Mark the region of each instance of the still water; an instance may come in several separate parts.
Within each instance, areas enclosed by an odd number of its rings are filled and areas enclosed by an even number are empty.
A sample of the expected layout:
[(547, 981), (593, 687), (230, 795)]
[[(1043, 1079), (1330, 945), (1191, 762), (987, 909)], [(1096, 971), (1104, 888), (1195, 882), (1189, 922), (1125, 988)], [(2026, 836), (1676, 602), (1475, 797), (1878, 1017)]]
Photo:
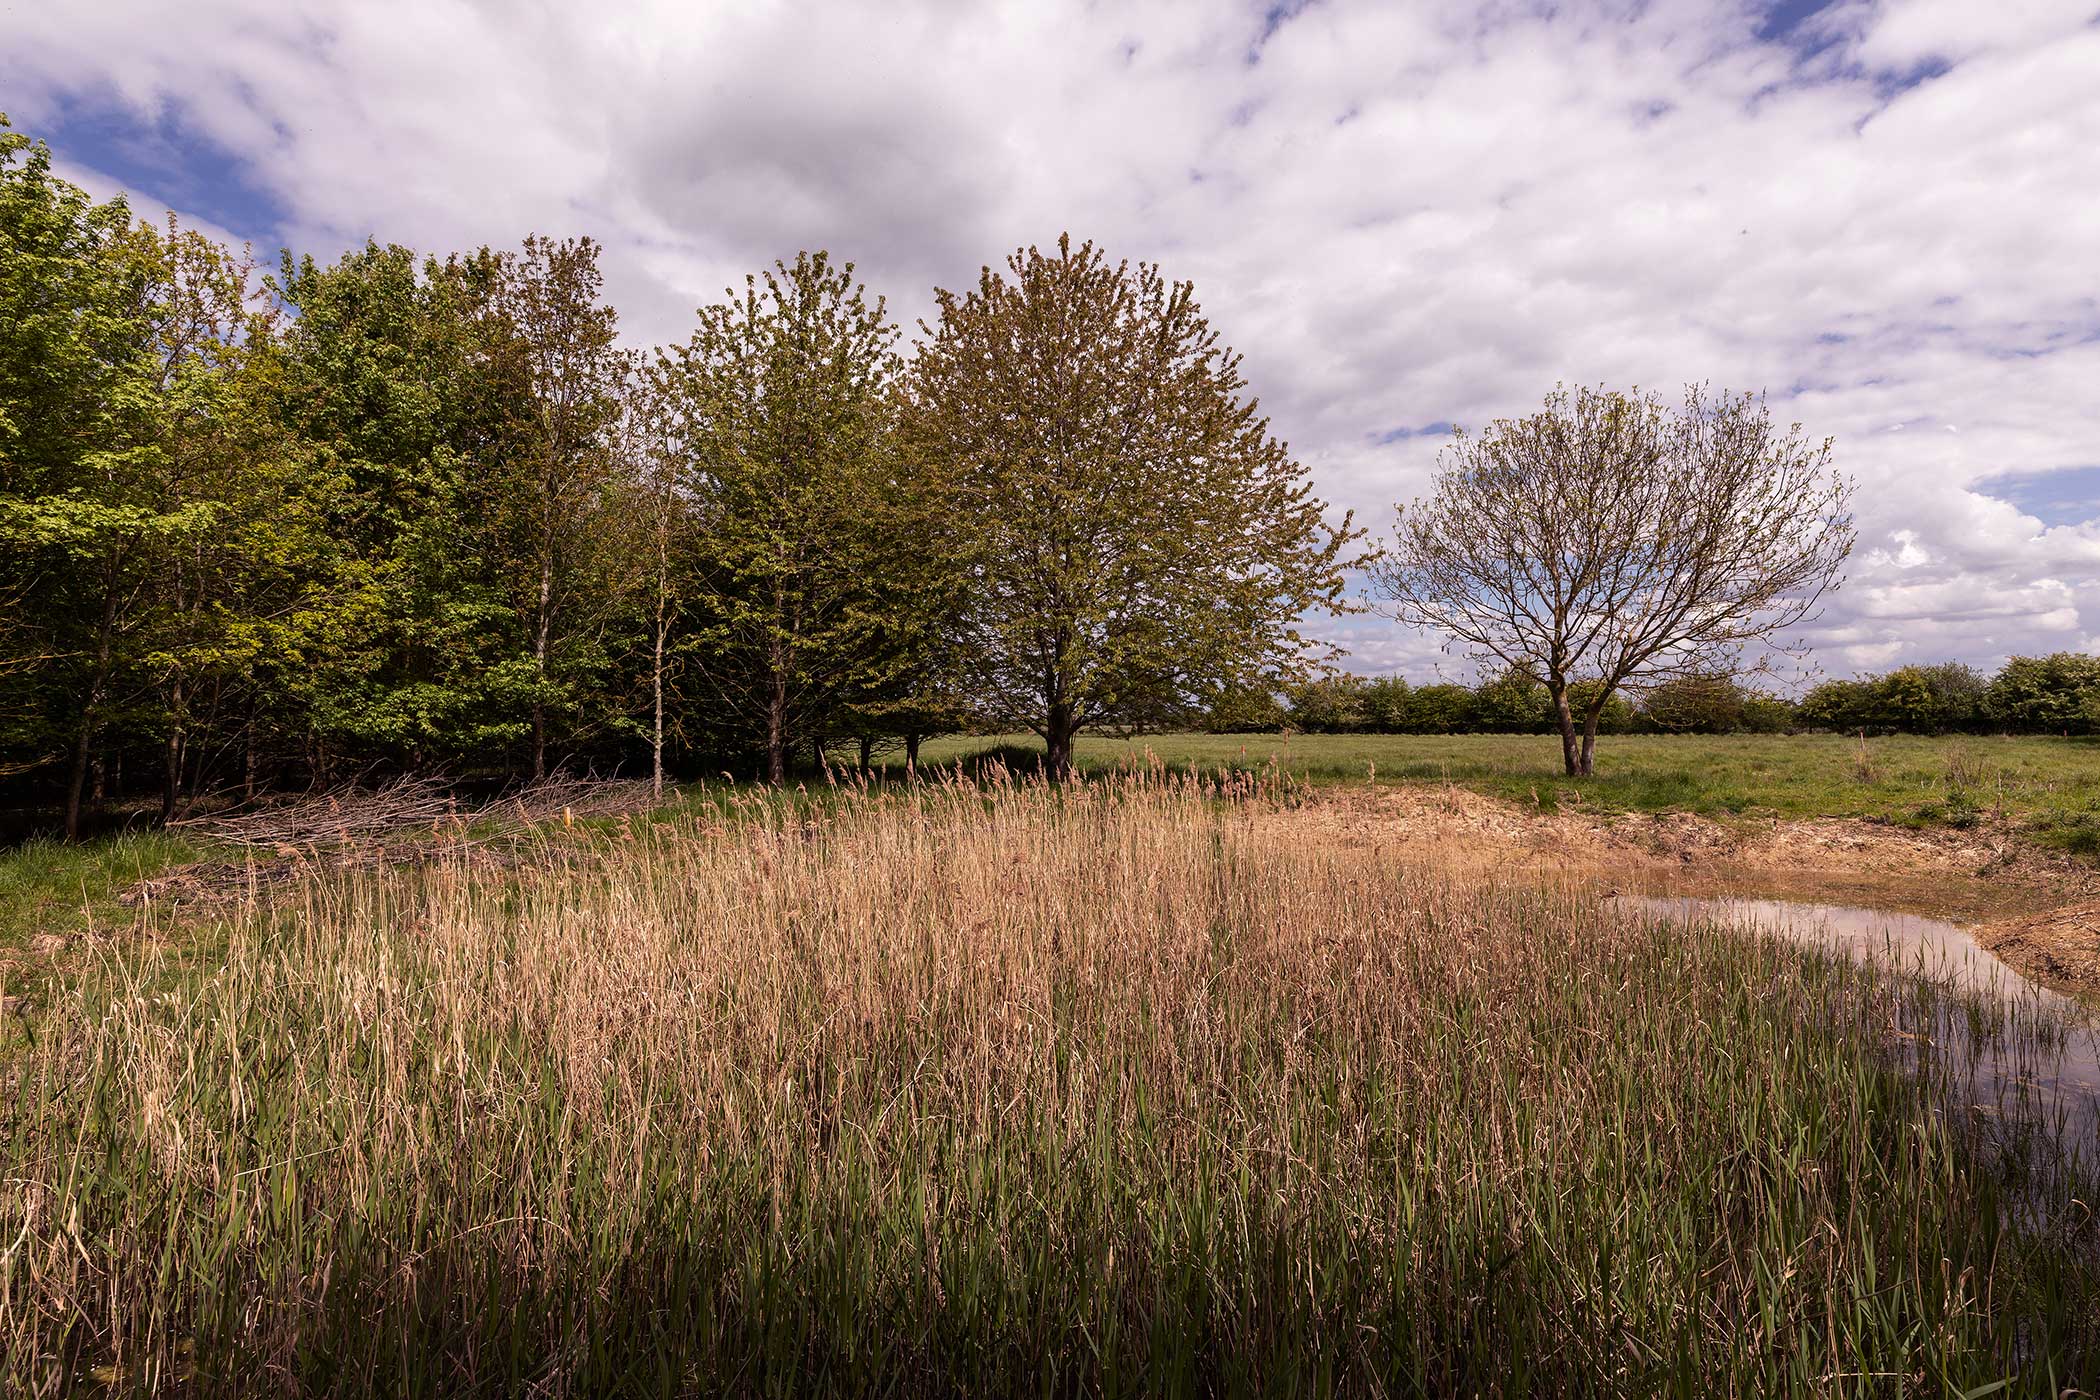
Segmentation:
[[(1921, 973), (1997, 1003), (2013, 1016), (2062, 1025), (2064, 1034), (2039, 1051), (2028, 1036), (2008, 1036), (1981, 1049), (1972, 1067), (1971, 1088), (1980, 1105), (2003, 1106), (2009, 1098), (2063, 1119), (2064, 1125), (2090, 1138), (2100, 1131), (2100, 1029), (2092, 1009), (2079, 1001), (2029, 981), (1986, 951), (1962, 927), (1944, 920), (1869, 908), (1740, 897), (1619, 896), (1621, 903), (1675, 919), (1708, 919), (1806, 944), (1840, 951), (1860, 960), (1902, 971)], [(1936, 1034), (1949, 1036), (1960, 1033), (1951, 1016)]]

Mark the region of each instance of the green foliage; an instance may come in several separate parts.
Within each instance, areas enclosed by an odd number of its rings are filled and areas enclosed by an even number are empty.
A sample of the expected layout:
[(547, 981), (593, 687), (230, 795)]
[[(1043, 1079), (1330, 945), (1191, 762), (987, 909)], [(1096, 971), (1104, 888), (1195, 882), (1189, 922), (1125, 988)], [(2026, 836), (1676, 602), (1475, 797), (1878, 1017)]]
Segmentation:
[(1739, 732), (1745, 727), (1745, 708), (1751, 696), (1730, 676), (1695, 676), (1676, 677), (1649, 690), (1643, 697), (1642, 715), (1655, 729), (1667, 733), (1721, 734)]
[(1286, 687), (1288, 707), (1286, 721), (1291, 730), (1307, 733), (1348, 733), (1369, 728), (1365, 702), (1366, 682), (1360, 677), (1345, 674), (1321, 677)]
[(1474, 691), (1471, 712), (1472, 727), (1481, 731), (1495, 733), (1530, 733), (1543, 731), (1551, 721), (1550, 701), (1545, 686), (1512, 668), (1489, 679)]
[(2013, 657), (1985, 687), (1980, 698), (1980, 713), (1994, 726), (2014, 733), (2100, 734), (2100, 657), (2058, 652), (2042, 658)]
[(1285, 701), (1267, 682), (1223, 688), (1205, 712), (1203, 728), (1212, 733), (1270, 733), (1294, 723)]
[(1067, 770), (1072, 737), (1084, 726), (1148, 729), (1189, 720), (1225, 691), (1303, 677), (1308, 665), (1299, 619), (1310, 609), (1341, 611), (1354, 528), (1328, 529), (1303, 467), (1271, 433), (1240, 373), (1240, 362), (1201, 315), (1189, 284), (1168, 282), (1155, 266), (1112, 263), (1098, 248), (1061, 239), (1052, 255), (1026, 248), (966, 293), (938, 292), (940, 318), (914, 365), (911, 446), (943, 479), (955, 517), (968, 521), (966, 566), (973, 580), (961, 631), (963, 667), (974, 703), (991, 721), (1027, 727), (1044, 736), (1053, 773)]
[(959, 577), (941, 540), (949, 532), (926, 474), (896, 444), (897, 329), (845, 266), (820, 251), (748, 279), (743, 293), (703, 310), (690, 343), (660, 359), (655, 375), (683, 448), (680, 490), (696, 523), (693, 603), (712, 652), (705, 679), (725, 712), (741, 723), (775, 783), (784, 779), (795, 743), (841, 730), (866, 735), (954, 728), (938, 658)]

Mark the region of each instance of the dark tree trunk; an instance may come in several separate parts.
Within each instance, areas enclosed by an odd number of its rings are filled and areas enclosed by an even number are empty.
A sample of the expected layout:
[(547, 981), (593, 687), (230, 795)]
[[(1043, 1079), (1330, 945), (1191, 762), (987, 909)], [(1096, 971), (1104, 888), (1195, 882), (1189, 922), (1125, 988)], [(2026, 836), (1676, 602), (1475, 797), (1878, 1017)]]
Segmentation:
[(68, 785), (65, 812), (65, 832), (68, 840), (77, 840), (80, 835), (83, 791), (86, 781), (90, 750), (99, 722), (99, 704), (110, 668), (116, 601), (115, 564), (105, 565), (105, 584), (94, 678), (81, 709)]
[(864, 734), (859, 737), (859, 770), (863, 775), (872, 774), (872, 763), (873, 741), (872, 736)]
[(1063, 783), (1072, 773), (1073, 741), (1076, 728), (1069, 706), (1054, 703), (1049, 709), (1044, 737), (1046, 745), (1045, 771), (1050, 781)]
[(915, 773), (918, 766), (919, 752), (922, 737), (916, 733), (910, 733), (905, 736), (905, 746), (907, 770)]
[(178, 678), (172, 686), (170, 726), (164, 747), (164, 770), (161, 816), (162, 823), (172, 820), (178, 813), (181, 800), (183, 752), (183, 730), (181, 718), (185, 689)]
[(84, 716), (76, 733), (73, 756), (69, 774), (64, 820), (66, 837), (69, 841), (79, 839), (81, 828), (83, 796), (89, 760), (89, 752), (93, 723), (91, 716)]

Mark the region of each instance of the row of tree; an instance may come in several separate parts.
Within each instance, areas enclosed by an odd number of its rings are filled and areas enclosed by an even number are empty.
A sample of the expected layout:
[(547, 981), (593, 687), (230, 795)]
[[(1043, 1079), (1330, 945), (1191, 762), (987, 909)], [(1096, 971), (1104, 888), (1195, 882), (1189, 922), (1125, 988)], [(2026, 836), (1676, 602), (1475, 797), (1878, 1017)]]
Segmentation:
[(1340, 608), (1361, 531), (1333, 526), (1185, 285), (1071, 242), (1019, 252), (966, 291), (937, 293), (938, 316), (908, 356), (886, 308), (823, 252), (778, 264), (701, 311), (686, 343), (644, 354), (622, 347), (590, 240), (545, 240), (436, 258), (373, 243), (326, 264), (288, 255), (271, 271), (189, 229), (149, 225), (56, 177), (47, 152), (0, 123), (0, 798), (55, 809), (76, 832), (98, 803), (151, 790), (170, 815), (203, 794), (328, 783), (388, 769), (525, 777), (568, 766), (752, 771), (777, 780), (826, 742), (903, 743), (966, 723), (1037, 731), (1060, 773), (1081, 727), (1158, 727), (1205, 714), (1223, 692), (1302, 679), (1317, 657), (1295, 630), (1308, 610)]
[[(1613, 693), (1598, 706), (1598, 733), (1770, 734), (1812, 731), (1879, 734), (1995, 733), (2063, 735), (2100, 735), (2100, 657), (2060, 652), (2047, 657), (2013, 657), (1993, 676), (1958, 662), (1901, 667), (1882, 674), (1821, 682), (1795, 701), (1771, 695), (1726, 674), (1667, 678), (1633, 698)], [(1516, 670), (1505, 670), (1471, 686), (1452, 683), (1414, 684), (1396, 676), (1331, 675), (1269, 691), (1241, 691), (1225, 697), (1204, 719), (1209, 732), (1266, 732), (1423, 734), (1555, 732), (1559, 722), (1548, 687)], [(1574, 684), (1573, 707), (1585, 712), (1596, 699), (1595, 682)]]

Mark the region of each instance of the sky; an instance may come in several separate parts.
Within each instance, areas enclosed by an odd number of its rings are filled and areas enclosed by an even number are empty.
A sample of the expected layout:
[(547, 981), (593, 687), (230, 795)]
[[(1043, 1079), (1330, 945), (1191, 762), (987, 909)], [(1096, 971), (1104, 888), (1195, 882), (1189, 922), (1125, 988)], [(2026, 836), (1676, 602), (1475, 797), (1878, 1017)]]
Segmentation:
[[(1326, 501), (1379, 531), (1426, 485), (1448, 431), (1530, 411), (1558, 382), (1677, 392), (1686, 381), (1766, 393), (1775, 417), (1835, 440), (1834, 463), (1857, 480), (1858, 543), (1845, 584), (1800, 636), (1828, 675), (1955, 658), (1990, 668), (2007, 655), (2100, 647), (2100, 0), (1573, 0), (1056, 4), (889, 0), (879, 4), (210, 0), (0, 0), (0, 106), (78, 182), (236, 240), (330, 257), (370, 237), (439, 252), (547, 234), (597, 237), (625, 335), (639, 346), (684, 338), (696, 307), (773, 259), (820, 246), (850, 261), (908, 326), (987, 263), (1068, 232), (1187, 280)], [(1434, 639), (1364, 616), (1330, 629), (1362, 671), (1465, 674)]]

